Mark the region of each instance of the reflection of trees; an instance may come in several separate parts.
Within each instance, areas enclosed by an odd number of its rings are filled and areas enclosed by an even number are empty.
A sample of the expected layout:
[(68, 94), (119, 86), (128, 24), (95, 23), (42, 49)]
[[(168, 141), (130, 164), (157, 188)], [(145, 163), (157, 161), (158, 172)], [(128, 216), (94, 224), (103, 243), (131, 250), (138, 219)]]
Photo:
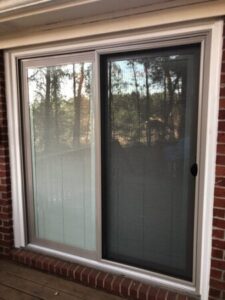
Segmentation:
[(71, 148), (75, 145), (88, 144), (90, 141), (90, 96), (91, 90), (90, 86), (91, 78), (91, 63), (81, 64), (70, 65), (62, 67), (52, 67), (32, 69), (29, 73), (29, 87), (33, 126), (33, 134), (35, 145), (36, 152), (53, 152)]
[(141, 119), (140, 102), (140, 96), (139, 87), (137, 79), (137, 72), (135, 67), (135, 63), (134, 60), (131, 60), (127, 63), (132, 67), (134, 82), (135, 89), (136, 103), (136, 107), (138, 123), (137, 130), (137, 137), (140, 143), (141, 133)]
[[(143, 143), (149, 145), (156, 143), (161, 143), (164, 141), (175, 141), (182, 137), (184, 124), (183, 125), (185, 106), (185, 101), (186, 93), (185, 89), (186, 83), (186, 65), (184, 57), (180, 55), (175, 56), (161, 57), (141, 57), (120, 61), (115, 61), (109, 62), (108, 67), (113, 66), (112, 70), (108, 70), (111, 80), (108, 85), (111, 107), (111, 114), (114, 116), (112, 122), (112, 135), (123, 144), (132, 143)], [(115, 72), (115, 70), (120, 70), (120, 72)]]
[[(74, 117), (73, 136), (73, 142), (75, 145), (80, 144), (80, 121), (81, 107), (82, 95), (81, 93), (84, 81), (84, 63), (81, 63), (80, 68), (80, 70), (77, 81), (76, 80), (76, 76), (75, 65), (73, 65), (73, 83), (74, 103)], [(77, 88), (76, 90), (76, 86), (77, 84)]]
[[(182, 55), (150, 57), (146, 55), (117, 61), (108, 60), (108, 95), (109, 99), (108, 114), (110, 121), (109, 133), (122, 144), (137, 143), (151, 145), (168, 141), (176, 141), (183, 136), (186, 89), (186, 60)], [(60, 148), (69, 148), (90, 142), (90, 105), (91, 83), (91, 63), (81, 63), (72, 65), (33, 69), (29, 75), (30, 89), (32, 93), (32, 104), (33, 126), (35, 141), (35, 146), (38, 151), (55, 151)]]

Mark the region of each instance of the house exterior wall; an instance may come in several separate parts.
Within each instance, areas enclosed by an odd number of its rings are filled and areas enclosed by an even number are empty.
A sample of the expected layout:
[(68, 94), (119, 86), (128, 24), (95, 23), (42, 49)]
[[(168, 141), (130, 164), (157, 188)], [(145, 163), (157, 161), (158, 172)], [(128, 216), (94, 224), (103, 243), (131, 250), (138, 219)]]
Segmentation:
[(221, 74), (220, 97), (219, 117), (218, 130), (217, 158), (216, 165), (216, 171), (215, 194), (214, 202), (213, 221), (213, 230), (212, 234), (213, 238), (212, 243), (211, 271), (210, 280), (210, 300), (219, 299), (225, 299), (225, 25), (223, 35), (224, 39), (223, 46), (222, 67)]
[(13, 235), (12, 212), (11, 196), (10, 185), (10, 177), (9, 154), (7, 128), (7, 120), (6, 103), (5, 90), (4, 71), (4, 67), (3, 50), (0, 53), (0, 254), (6, 255), (10, 255), (10, 251), (13, 245)]
[[(17, 250), (13, 249), (13, 235), (12, 212), (10, 185), (9, 150), (8, 146), (6, 101), (5, 92), (3, 50), (0, 53), (0, 254), (11, 257), (15, 261), (26, 264), (32, 267), (56, 274), (67, 278), (96, 288), (103, 289), (111, 293), (135, 299), (170, 299), (183, 300), (193, 299), (192, 297), (164, 289), (156, 286), (152, 286), (135, 281), (131, 279), (103, 272), (74, 263), (70, 263), (54, 258), (38, 254), (22, 249)], [(212, 255), (210, 283), (210, 293), (209, 300), (214, 300), (225, 299), (225, 41), (223, 47), (223, 59), (221, 75), (221, 84), (220, 103), (217, 152), (216, 176), (214, 210)], [(225, 26), (224, 28), (224, 42), (225, 40)]]

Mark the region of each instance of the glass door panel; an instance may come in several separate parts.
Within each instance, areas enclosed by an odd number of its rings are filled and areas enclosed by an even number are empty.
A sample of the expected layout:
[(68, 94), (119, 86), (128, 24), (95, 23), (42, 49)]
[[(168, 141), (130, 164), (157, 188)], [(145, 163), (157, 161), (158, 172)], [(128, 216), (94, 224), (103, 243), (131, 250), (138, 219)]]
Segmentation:
[(93, 82), (93, 60), (84, 58), (79, 60), (75, 57), (72, 62), (65, 59), (61, 63), (61, 56), (51, 62), (51, 58), (40, 61), (41, 66), (31, 61), (24, 66), (26, 98), (24, 112), (26, 116), (26, 142), (27, 180), (26, 184), (32, 186), (28, 191), (28, 216), (29, 238), (31, 242), (36, 242), (59, 249), (66, 247), (75, 248), (86, 251), (96, 251), (95, 212), (94, 147), (93, 94), (92, 90)]
[(102, 178), (103, 236), (102, 249), (104, 258), (153, 271), (178, 277), (192, 281), (195, 193), (195, 171), (197, 136), (200, 45), (194, 45), (156, 50), (148, 50), (108, 55), (103, 55), (101, 59), (101, 72), (102, 144)]

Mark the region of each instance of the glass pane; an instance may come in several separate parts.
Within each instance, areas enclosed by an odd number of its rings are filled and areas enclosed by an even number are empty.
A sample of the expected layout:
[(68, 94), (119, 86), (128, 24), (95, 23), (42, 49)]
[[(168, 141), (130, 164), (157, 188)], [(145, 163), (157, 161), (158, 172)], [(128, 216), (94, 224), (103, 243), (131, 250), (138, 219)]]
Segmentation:
[(28, 69), (29, 105), (32, 154), (33, 186), (33, 202), (35, 229), (35, 237), (41, 240), (46, 240), (87, 250), (95, 250), (95, 208), (94, 155), (92, 89), (92, 62), (81, 62), (73, 64), (67, 64), (60, 66), (41, 67)]
[(103, 254), (104, 258), (158, 272), (190, 280), (192, 279), (195, 187), (195, 178), (190, 171), (191, 166), (196, 162), (196, 152), (199, 68), (200, 45), (103, 56), (101, 61), (102, 95), (102, 123), (103, 187), (102, 191), (103, 211)]

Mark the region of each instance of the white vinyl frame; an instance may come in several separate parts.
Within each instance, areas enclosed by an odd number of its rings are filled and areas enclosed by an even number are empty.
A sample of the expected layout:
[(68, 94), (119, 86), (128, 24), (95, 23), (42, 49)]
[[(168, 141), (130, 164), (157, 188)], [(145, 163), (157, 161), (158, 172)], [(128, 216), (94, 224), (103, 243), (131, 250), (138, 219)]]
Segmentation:
[[(112, 272), (147, 282), (158, 284), (195, 295), (200, 295), (201, 299), (207, 300), (208, 298), (212, 235), (212, 221), (215, 172), (216, 149), (218, 118), (220, 73), (222, 50), (222, 44), (223, 20), (205, 20), (200, 22), (172, 25), (166, 28), (137, 30), (122, 33), (115, 35), (109, 35), (80, 40), (33, 47), (10, 49), (5, 52), (6, 87), (10, 153), (13, 208), (14, 237), (15, 247), (28, 247), (38, 251), (85, 264), (108, 272)], [(197, 162), (199, 163), (198, 188), (196, 192), (197, 204), (195, 218), (195, 244), (196, 252), (194, 256), (194, 281), (191, 283), (181, 280), (117, 263), (112, 263), (101, 258), (101, 181), (100, 164), (101, 160), (100, 145), (100, 131), (99, 56), (104, 53), (111, 53), (119, 51), (166, 47), (176, 45), (190, 44), (200, 42), (202, 46), (201, 55), (201, 68), (199, 100), (200, 104), (199, 114), (198, 145)], [(96, 71), (95, 75), (96, 81), (95, 93), (96, 101), (95, 113), (96, 127), (96, 142), (97, 146), (96, 161), (96, 193), (97, 203), (96, 212), (98, 237), (97, 242), (98, 259), (94, 260), (65, 253), (36, 245), (26, 245), (26, 227), (24, 197), (23, 163), (20, 112), (20, 94), (18, 62), (21, 59), (28, 59), (50, 55), (75, 53), (80, 51), (95, 51)]]

